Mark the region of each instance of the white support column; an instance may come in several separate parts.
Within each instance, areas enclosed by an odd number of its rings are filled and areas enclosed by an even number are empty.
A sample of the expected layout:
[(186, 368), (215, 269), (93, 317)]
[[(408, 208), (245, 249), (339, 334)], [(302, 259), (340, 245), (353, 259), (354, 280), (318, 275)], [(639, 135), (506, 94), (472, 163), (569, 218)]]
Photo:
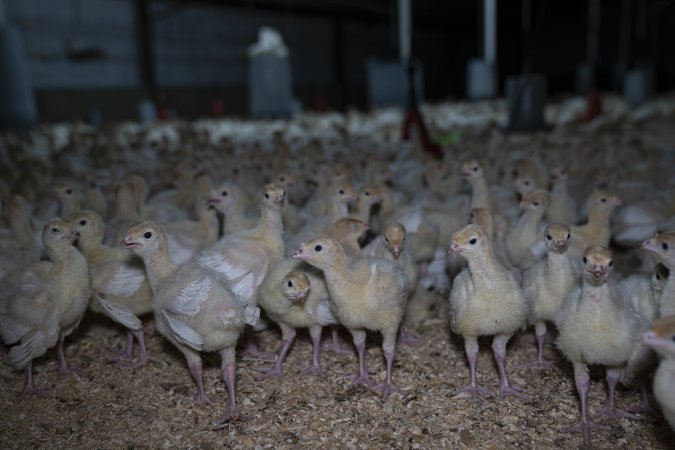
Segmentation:
[(400, 59), (403, 64), (407, 64), (411, 53), (411, 38), (412, 32), (411, 9), (411, 0), (398, 0), (399, 35), (399, 43)]
[(497, 0), (484, 0), (484, 58), (487, 63), (495, 63), (497, 55)]

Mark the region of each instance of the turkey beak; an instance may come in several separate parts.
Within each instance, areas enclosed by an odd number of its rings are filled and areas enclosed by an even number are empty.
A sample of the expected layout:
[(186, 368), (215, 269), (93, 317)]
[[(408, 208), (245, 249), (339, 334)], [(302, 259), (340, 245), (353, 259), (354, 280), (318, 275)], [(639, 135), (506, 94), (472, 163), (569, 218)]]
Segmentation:
[(638, 246), (640, 249), (648, 251), (653, 252), (657, 251), (658, 247), (654, 244), (652, 239), (650, 239), (643, 242)]
[(567, 248), (567, 240), (555, 240), (555, 245), (557, 249), (561, 251), (565, 251)]
[(525, 202), (520, 202), (519, 205), (518, 204), (520, 210), (524, 210), (528, 207), (527, 206)]
[(292, 258), (297, 259), (301, 259), (301, 258), (303, 254), (301, 247), (300, 249), (297, 249), (291, 256)]
[(133, 248), (139, 245), (139, 244), (135, 242), (128, 236), (126, 237), (120, 241), (120, 246), (129, 249), (129, 248)]
[(459, 253), (461, 252), (461, 248), (458, 244), (454, 243), (453, 243), (448, 250), (448, 253)]
[(654, 332), (650, 330), (642, 334), (642, 342), (648, 345), (658, 345), (658, 338)]
[(396, 258), (398, 258), (400, 254), (402, 249), (400, 244), (396, 245), (393, 245), (391, 249), (392, 253), (395, 257)]
[(617, 197), (615, 197), (610, 200), (610, 204), (613, 206), (618, 207), (616, 206), (621, 206), (623, 203), (621, 199)]

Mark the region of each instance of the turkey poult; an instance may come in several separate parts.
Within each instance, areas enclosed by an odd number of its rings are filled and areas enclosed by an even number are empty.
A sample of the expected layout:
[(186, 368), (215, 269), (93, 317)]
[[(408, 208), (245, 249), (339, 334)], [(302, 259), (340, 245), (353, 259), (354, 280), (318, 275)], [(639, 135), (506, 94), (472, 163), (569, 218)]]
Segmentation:
[(581, 421), (562, 431), (581, 432), (585, 444), (590, 444), (592, 431), (596, 429), (609, 429), (591, 421), (587, 416), (587, 400), (590, 382), (587, 365), (597, 364), (606, 366), (606, 378), (608, 386), (608, 397), (604, 407), (597, 415), (607, 415), (611, 417), (637, 418), (635, 416), (616, 408), (614, 400), (615, 387), (629, 358), (640, 328), (638, 315), (622, 297), (616, 283), (610, 277), (613, 267), (612, 253), (606, 248), (601, 246), (592, 246), (587, 249), (583, 256), (582, 283), (568, 294), (555, 320), (559, 333), (556, 345), (573, 364), (575, 383), (581, 403)]
[(227, 421), (248, 420), (246, 416), (239, 411), (235, 397), (236, 364), (235, 349), (239, 337), (246, 323), (246, 301), (234, 294), (220, 274), (194, 263), (178, 267), (170, 259), (166, 233), (161, 226), (153, 222), (144, 222), (131, 227), (119, 245), (131, 250), (142, 258), (145, 265), (148, 279), (153, 292), (152, 304), (158, 331), (183, 353), (197, 386), (196, 404), (214, 403), (204, 392), (201, 352), (219, 352), (222, 360), (221, 368), (228, 391), (229, 408), (220, 419), (214, 421), (215, 427)]
[(647, 251), (656, 257), (670, 272), (662, 289), (659, 304), (659, 316), (663, 317), (675, 314), (675, 231), (667, 231), (669, 232), (659, 233), (650, 239), (641, 244), (640, 248)]
[[(140, 368), (149, 362), (149, 357), (146, 349), (143, 324), (139, 316), (152, 312), (152, 292), (146, 278), (145, 270), (141, 259), (118, 246), (113, 248), (103, 244), (103, 223), (99, 214), (85, 210), (74, 214), (69, 219), (71, 225), (80, 235), (78, 247), (87, 259), (91, 275), (92, 301), (89, 306), (93, 311), (104, 314), (127, 329), (127, 339), (125, 347), (120, 354), (113, 356), (110, 361), (121, 361), (124, 367), (128, 369)], [(132, 363), (134, 337), (139, 345), (139, 359)]]
[(553, 365), (544, 358), (544, 345), (547, 333), (547, 327), (546, 322), (553, 322), (567, 294), (580, 281), (575, 268), (567, 253), (571, 237), (570, 229), (564, 224), (551, 224), (545, 230), (543, 235), (547, 253), (546, 257), (528, 268), (524, 273), (522, 285), (529, 309), (528, 320), (535, 328), (535, 334), (538, 346), (537, 361), (521, 366), (542, 369), (554, 369)]
[(404, 393), (394, 385), (392, 378), (392, 368), (395, 354), (397, 333), (403, 317), (408, 293), (408, 280), (400, 266), (388, 260), (373, 258), (355, 258), (350, 261), (338, 242), (328, 237), (319, 237), (303, 244), (293, 253), (292, 257), (306, 262), (322, 270), (334, 306), (333, 310), (339, 322), (349, 329), (352, 335), (359, 359), (359, 372), (352, 380), (354, 384), (362, 383), (371, 388), (371, 384), (365, 362), (365, 350), (366, 330), (380, 331), (384, 337), (382, 346), (386, 361), (387, 370), (385, 382), (375, 388), (382, 391), (384, 398), (395, 392)]
[(491, 243), (487, 233), (481, 226), (471, 224), (466, 226), (453, 234), (451, 247), (448, 251), (460, 255), (468, 261), (468, 266), (455, 277), (449, 299), (452, 330), (464, 338), (466, 354), (470, 365), (470, 381), (467, 386), (457, 391), (457, 394), (468, 393), (475, 395), (489, 393), (478, 382), (476, 375), (476, 365), (479, 347), (478, 340), (479, 336), (494, 336), (492, 347), (499, 374), (499, 390), (502, 397), (510, 395), (523, 398), (522, 389), (509, 384), (505, 367), (506, 346), (510, 338), (526, 322), (527, 306), (524, 295), (518, 283), (510, 272), (499, 264), (493, 252)]
[(283, 373), (283, 366), (285, 358), (293, 343), (296, 335), (296, 328), (308, 328), (312, 342), (313, 349), (312, 364), (302, 371), (302, 375), (310, 375), (325, 376), (320, 366), (321, 335), (323, 326), (333, 324), (337, 322), (330, 310), (329, 297), (323, 277), (316, 269), (300, 261), (289, 258), (281, 261), (272, 269), (261, 286), (259, 300), (259, 305), (267, 314), (269, 318), (278, 324), (282, 332), (282, 346), (275, 364), (272, 368), (258, 369), (263, 374), (261, 378), (281, 378)]
[(44, 226), (42, 236), (48, 260), (33, 263), (10, 272), (2, 279), (2, 289), (0, 289), (0, 330), (4, 342), (9, 345), (14, 345), (9, 352), (9, 362), (16, 370), (25, 369), (25, 385), (19, 396), (33, 395), (44, 396), (47, 392), (35, 386), (32, 375), (32, 361), (41, 356), (50, 348), (58, 343), (58, 370), (61, 375), (68, 375), (75, 371), (67, 365), (64, 352), (64, 339), (77, 328), (86, 310), (89, 299), (89, 272), (86, 259), (72, 244), (79, 236), (66, 221), (57, 218), (49, 221)]
[(675, 384), (675, 315), (670, 315), (658, 319), (652, 324), (651, 329), (643, 334), (642, 341), (656, 351), (661, 357), (661, 361), (654, 377), (653, 387), (654, 393), (663, 413), (671, 428), (675, 431), (675, 390), (672, 389)]
[[(271, 267), (284, 256), (284, 249), (282, 211), (285, 201), (285, 189), (278, 184), (268, 184), (262, 190), (262, 212), (257, 226), (252, 229), (242, 231), (225, 236), (210, 248), (202, 252), (196, 259), (200, 266), (218, 272), (226, 279), (229, 286), (236, 295), (246, 301), (249, 306), (249, 311), (256, 310), (259, 288)], [(248, 341), (248, 351), (255, 356), (268, 356), (258, 350), (251, 336)]]

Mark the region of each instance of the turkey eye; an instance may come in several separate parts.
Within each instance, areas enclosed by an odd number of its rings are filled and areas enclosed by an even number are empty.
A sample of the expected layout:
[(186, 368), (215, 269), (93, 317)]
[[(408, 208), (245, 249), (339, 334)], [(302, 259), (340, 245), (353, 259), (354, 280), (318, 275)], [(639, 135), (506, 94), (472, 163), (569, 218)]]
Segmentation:
[(471, 245), (475, 245), (477, 241), (477, 239), (476, 238), (472, 238), (469, 242)]
[(613, 267), (613, 261), (611, 261), (608, 263), (608, 267)]
[(669, 248), (669, 244), (664, 242), (663, 244), (662, 242), (662, 249), (667, 251)]
[(285, 176), (284, 178), (283, 176), (279, 178), (280, 183), (281, 182), (284, 182), (285, 180)]
[(54, 233), (60, 232), (59, 231), (59, 229), (57, 228), (53, 228), (50, 230)]
[(524, 184), (525, 186), (529, 186), (530, 184), (530, 182), (529, 181), (525, 181)]
[(552, 238), (550, 234), (547, 234), (546, 236), (547, 240), (552, 240)]
[(388, 244), (389, 240), (387, 237), (386, 237), (384, 238), (385, 242), (387, 242)]
[(145, 232), (143, 236), (144, 236), (145, 239), (150, 239), (152, 237), (152, 233), (148, 231), (149, 232)]
[(601, 198), (601, 200), (599, 200), (603, 203), (606, 203), (607, 201), (607, 199), (605, 198)]
[(473, 167), (472, 171), (473, 170), (475, 172), (479, 171), (478, 170), (478, 167)]
[(566, 173), (565, 169), (564, 171), (563, 169), (560, 173), (561, 175), (565, 175)]
[(533, 205), (535, 206), (539, 206), (539, 202), (534, 202)]
[(71, 193), (72, 195), (72, 189), (67, 189), (66, 192), (66, 194), (70, 195)]
[(221, 194), (223, 196), (228, 196), (228, 191), (222, 191)]
[(270, 194), (266, 193), (264, 195), (266, 199), (269, 199), (269, 195)]
[(86, 220), (82, 220), (78, 223), (82, 226), (86, 225), (87, 223), (87, 221)]
[(315, 251), (320, 252), (322, 250), (322, 246), (320, 245), (316, 245), (314, 249)]
[(338, 191), (340, 195), (342, 195), (346, 192), (342, 189), (341, 189)]
[(365, 194), (365, 196), (370, 196), (371, 195), (369, 191), (366, 191)]
[(293, 287), (293, 284), (291, 280), (289, 280), (287, 284), (288, 287)]
[(571, 234), (569, 232), (566, 238), (566, 239), (570, 239), (571, 238)]
[(588, 261), (586, 257), (583, 257), (583, 262), (585, 265)]

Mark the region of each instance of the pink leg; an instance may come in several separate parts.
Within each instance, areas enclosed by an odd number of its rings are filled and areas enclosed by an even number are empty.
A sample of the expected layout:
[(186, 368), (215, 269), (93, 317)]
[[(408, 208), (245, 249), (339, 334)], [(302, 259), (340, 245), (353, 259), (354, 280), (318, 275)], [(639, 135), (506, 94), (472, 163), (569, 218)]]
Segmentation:
[(357, 350), (359, 362), (359, 372), (351, 380), (353, 384), (364, 384), (370, 389), (372, 386), (365, 363), (365, 346), (366, 334), (364, 330), (349, 330), (352, 332), (354, 344)]
[(215, 401), (207, 396), (204, 391), (203, 382), (203, 371), (201, 359), (190, 364), (190, 369), (192, 376), (196, 383), (197, 387), (197, 393), (193, 404), (199, 405), (206, 404), (213, 405)]
[(134, 336), (129, 329), (126, 334), (127, 338), (126, 345), (121, 351), (110, 356), (107, 361), (110, 362), (118, 362), (122, 360), (131, 360), (133, 356), (133, 342)]
[(402, 344), (410, 346), (416, 346), (420, 343), (418, 339), (408, 335), (405, 330), (405, 328), (403, 324), (402, 323), (399, 329), (399, 335), (398, 340), (399, 344)]
[(312, 364), (303, 369), (299, 374), (303, 376), (311, 375), (315, 375), (324, 379), (325, 375), (320, 366), (321, 336), (322, 332), (322, 328), (319, 326), (316, 327), (311, 327), (309, 331), (311, 336), (313, 353), (312, 356)]
[(122, 366), (127, 370), (134, 370), (144, 366), (148, 364), (150, 360), (146, 347), (144, 337), (144, 333), (142, 329), (138, 331), (130, 331), (130, 336), (135, 337), (139, 344), (139, 359), (134, 363), (127, 363)]
[(346, 353), (353, 353), (353, 351), (349, 349), (341, 347), (339, 338), (338, 325), (331, 325), (332, 343), (324, 344), (323, 349), (328, 351), (332, 351), (339, 354)]
[(255, 368), (255, 370), (262, 374), (256, 379), (261, 380), (270, 378), (281, 379), (283, 375), (283, 365), (287, 355), (293, 343), (296, 334), (294, 329), (291, 334), (287, 335), (282, 342), (282, 347), (274, 365), (272, 368)]
[(258, 348), (252, 327), (247, 325), (244, 332), (245, 336), (246, 346), (245, 352), (253, 357), (261, 359), (270, 360), (274, 360), (276, 355), (274, 353), (262, 351)]
[(64, 346), (65, 336), (61, 335), (58, 342), (57, 347), (58, 366), (57, 371), (60, 376), (76, 375), (82, 378), (86, 376), (82, 371), (77, 368), (73, 366), (69, 366), (67, 362), (65, 357)]
[(26, 365), (24, 370), (25, 374), (25, 381), (24, 386), (18, 397), (20, 401), (25, 397), (33, 395), (39, 397), (45, 397), (49, 396), (49, 392), (36, 386), (34, 383), (32, 371), (32, 361)]
[(507, 396), (514, 396), (523, 399), (529, 398), (521, 393), (526, 390), (515, 386), (511, 386), (508, 381), (504, 364), (505, 361), (506, 345), (510, 336), (499, 335), (494, 338), (492, 347), (493, 349), (493, 354), (497, 364), (500, 378), (499, 385), (500, 396), (503, 398)]
[(479, 349), (477, 339), (474, 337), (465, 337), (465, 351), (469, 362), (470, 370), (470, 383), (466, 386), (454, 392), (454, 395), (458, 395), (466, 393), (471, 393), (475, 399), (478, 394), (487, 395), (491, 394), (477, 382), (476, 371), (476, 364)]
[(591, 443), (591, 435), (593, 430), (601, 430), (608, 431), (610, 427), (597, 424), (591, 421), (587, 416), (587, 399), (590, 382), (590, 378), (584, 364), (578, 363), (574, 363), (575, 382), (581, 405), (581, 421), (571, 426), (561, 429), (562, 432), (578, 432), (582, 434), (585, 445), (590, 447)]
[(383, 345), (383, 350), (386, 362), (386, 379), (385, 383), (376, 386), (375, 389), (380, 390), (385, 399), (394, 392), (403, 395), (407, 394), (407, 391), (400, 389), (393, 383), (392, 374), (392, 368), (394, 359), (395, 351), (396, 334), (394, 333), (389, 337), (385, 337)]
[(658, 406), (653, 396), (649, 391), (647, 384), (648, 383), (646, 374), (641, 374), (638, 378), (638, 385), (640, 392), (641, 399), (639, 405), (633, 408), (629, 408), (628, 411), (639, 414), (641, 413), (648, 414), (654, 417), (658, 418), (662, 417)]
[(615, 404), (615, 389), (621, 375), (621, 369), (610, 368), (608, 367), (606, 371), (606, 379), (608, 387), (608, 397), (602, 409), (592, 416), (597, 417), (605, 416), (613, 418), (627, 418), (635, 420), (641, 419), (641, 417), (639, 416), (617, 408)]
[(538, 355), (536, 360), (532, 362), (519, 365), (518, 368), (531, 368), (543, 370), (549, 370), (556, 371), (556, 369), (551, 362), (545, 359), (544, 354), (544, 348), (547, 331), (545, 322), (537, 322), (535, 325), (535, 334), (538, 346)]
[[(228, 409), (220, 418), (213, 422), (213, 426), (217, 427), (227, 422), (240, 421), (247, 421), (252, 418), (242, 413), (241, 413), (236, 403), (235, 389), (236, 377), (236, 364), (234, 360), (226, 362), (223, 359), (223, 365), (222, 369), (223, 377), (226, 383), (228, 391)], [(231, 352), (234, 356), (234, 351)]]

